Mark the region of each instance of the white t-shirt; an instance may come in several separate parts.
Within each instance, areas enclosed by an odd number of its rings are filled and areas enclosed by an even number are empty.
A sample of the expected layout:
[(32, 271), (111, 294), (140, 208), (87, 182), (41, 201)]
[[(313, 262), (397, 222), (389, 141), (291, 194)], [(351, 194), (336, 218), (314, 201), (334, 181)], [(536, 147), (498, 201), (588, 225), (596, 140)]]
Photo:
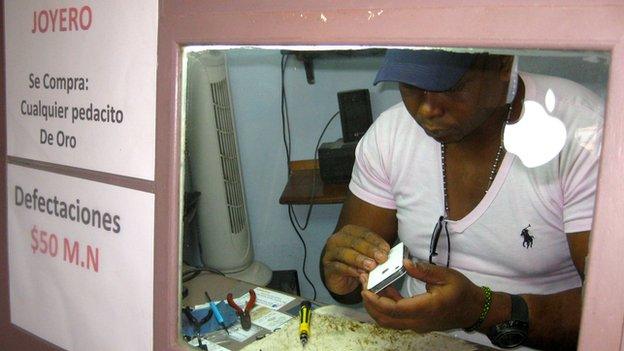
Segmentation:
[[(570, 256), (566, 234), (591, 230), (603, 121), (603, 104), (597, 96), (578, 84), (560, 78), (521, 73), (525, 86), (525, 100), (532, 100), (544, 105), (547, 90), (551, 88), (556, 98), (555, 108), (550, 114), (563, 122), (567, 131), (567, 141), (560, 154), (544, 165), (534, 168), (526, 168), (515, 154), (506, 153), (488, 192), (476, 207), (462, 219), (447, 223), (451, 246), (450, 267), (464, 273), (474, 284), (489, 286), (492, 290), (518, 294), (524, 293), (549, 294), (581, 286), (581, 282)], [(356, 163), (349, 188), (355, 196), (375, 206), (397, 210), (399, 240), (407, 246), (415, 259), (428, 261), (431, 235), (438, 218), (444, 213), (442, 172), (439, 143), (428, 136), (409, 114), (401, 102), (382, 113), (359, 143), (356, 152)], [(425, 292), (424, 283), (409, 277), (405, 282), (402, 291), (405, 297)], [(446, 265), (447, 240), (443, 231), (438, 242), (436, 264)], [(525, 228), (533, 239), (532, 246), (528, 245), (522, 233)], [(480, 342), (489, 344), (485, 336), (475, 333), (483, 338)]]

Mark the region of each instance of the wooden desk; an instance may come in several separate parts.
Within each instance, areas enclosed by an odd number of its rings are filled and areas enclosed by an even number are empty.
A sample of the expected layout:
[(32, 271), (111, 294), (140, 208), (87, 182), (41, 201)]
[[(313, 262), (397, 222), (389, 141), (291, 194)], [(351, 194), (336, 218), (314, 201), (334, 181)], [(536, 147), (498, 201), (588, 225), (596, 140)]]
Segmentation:
[(289, 166), (290, 170), (289, 178), (284, 190), (279, 200), (279, 204), (332, 204), (344, 202), (348, 191), (348, 184), (326, 184), (322, 181), (319, 170), (318, 161), (310, 160), (301, 160), (299, 161), (291, 161)]
[[(214, 301), (225, 300), (228, 293), (230, 292), (236, 297), (244, 295), (248, 290), (257, 287), (251, 284), (209, 272), (205, 272), (184, 284), (189, 290), (188, 296), (182, 300), (182, 306), (195, 306), (206, 302), (204, 291), (208, 292)], [(224, 347), (231, 350), (237, 350), (254, 341), (254, 336), (242, 343), (229, 339), (223, 337), (224, 342), (218, 343)], [(296, 298), (278, 310), (281, 312), (286, 313), (294, 307), (298, 306), (303, 299), (300, 297), (280, 292), (281, 293)], [(477, 351), (491, 351), (495, 349), (482, 345), (474, 344)], [(268, 331), (262, 331), (258, 336), (268, 333)], [(362, 314), (354, 310), (354, 314)], [(224, 335), (224, 331), (216, 332)], [(318, 303), (316, 305), (323, 305)]]

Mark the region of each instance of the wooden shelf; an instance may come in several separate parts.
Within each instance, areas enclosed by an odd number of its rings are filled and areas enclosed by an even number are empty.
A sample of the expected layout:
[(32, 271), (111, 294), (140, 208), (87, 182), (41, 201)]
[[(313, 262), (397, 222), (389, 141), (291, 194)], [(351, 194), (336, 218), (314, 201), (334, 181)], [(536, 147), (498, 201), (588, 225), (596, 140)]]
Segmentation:
[(348, 191), (348, 183), (340, 184), (326, 184), (322, 182), (318, 165), (318, 161), (311, 160), (290, 161), (290, 176), (283, 192), (279, 200), (279, 204), (334, 204), (344, 202)]

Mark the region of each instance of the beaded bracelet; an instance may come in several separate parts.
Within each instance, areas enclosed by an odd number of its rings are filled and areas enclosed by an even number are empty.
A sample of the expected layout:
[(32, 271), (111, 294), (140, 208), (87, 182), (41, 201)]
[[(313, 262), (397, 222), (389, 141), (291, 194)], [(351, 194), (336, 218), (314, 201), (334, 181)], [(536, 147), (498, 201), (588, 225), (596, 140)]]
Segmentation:
[(492, 292), (490, 288), (486, 286), (482, 286), (482, 289), (485, 295), (485, 301), (481, 312), (477, 321), (471, 326), (463, 329), (467, 332), (472, 332), (478, 329), (485, 320), (490, 309), (492, 300)]

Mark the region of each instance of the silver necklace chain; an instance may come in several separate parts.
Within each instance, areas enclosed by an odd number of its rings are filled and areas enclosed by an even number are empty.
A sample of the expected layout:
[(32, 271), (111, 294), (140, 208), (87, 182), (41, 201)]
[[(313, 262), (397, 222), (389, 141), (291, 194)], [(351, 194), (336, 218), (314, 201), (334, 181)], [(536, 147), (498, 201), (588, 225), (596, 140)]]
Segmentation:
[[(496, 175), (497, 170), (503, 154), (504, 148), (504, 134), (505, 126), (509, 120), (511, 113), (512, 109), (512, 105), (510, 102), (509, 106), (507, 116), (505, 120), (501, 129), (500, 144), (493, 163), (488, 180), (488, 184), (485, 190), (486, 195), (491, 186)], [(443, 185), (444, 199), (445, 218), (449, 217), (448, 193), (447, 188), (446, 165), (445, 158), (445, 143), (441, 143), (441, 152), (442, 174)]]

